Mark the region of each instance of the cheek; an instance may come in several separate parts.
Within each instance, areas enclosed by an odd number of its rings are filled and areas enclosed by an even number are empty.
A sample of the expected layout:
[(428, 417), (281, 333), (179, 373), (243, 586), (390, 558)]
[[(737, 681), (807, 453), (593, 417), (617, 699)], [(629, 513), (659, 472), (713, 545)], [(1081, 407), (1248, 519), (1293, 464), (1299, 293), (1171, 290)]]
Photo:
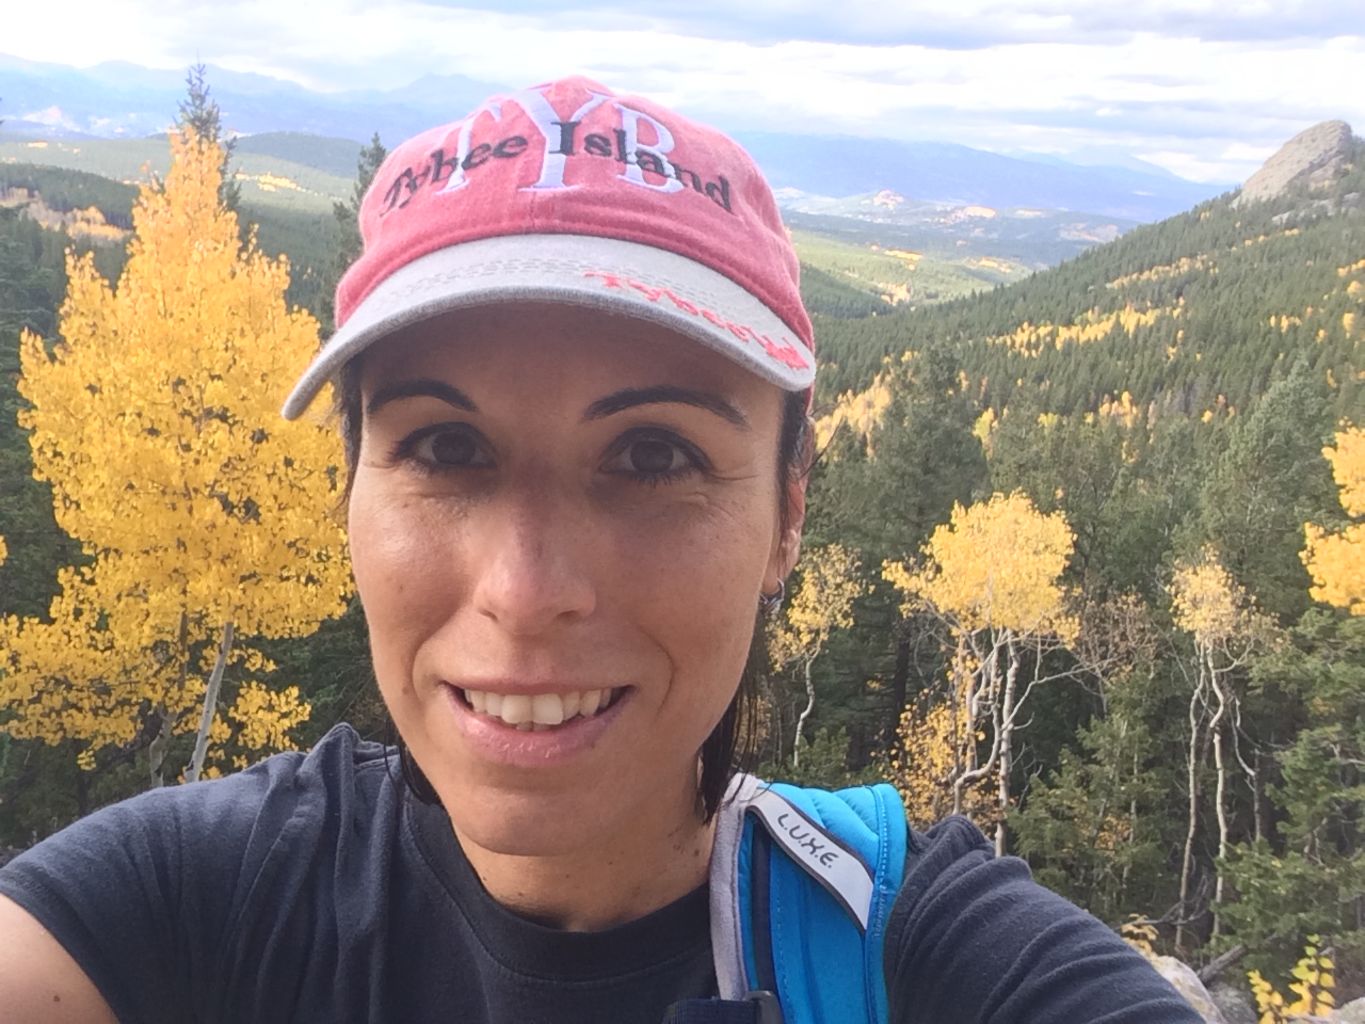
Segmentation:
[(638, 530), (622, 544), (621, 570), (630, 582), (630, 599), (638, 624), (653, 637), (671, 663), (673, 685), (664, 699), (669, 712), (695, 720), (703, 736), (715, 725), (733, 697), (752, 641), (761, 583), (772, 541), (772, 522), (765, 505), (760, 502), (715, 509), (702, 521), (655, 536)]
[(449, 533), (424, 524), (421, 503), (406, 497), (387, 495), (358, 476), (349, 507), (348, 528), (354, 576), (370, 632), (372, 654), (381, 688), (391, 679), (409, 679), (412, 662), (421, 639), (448, 617), (459, 593), (452, 552), (446, 549)]

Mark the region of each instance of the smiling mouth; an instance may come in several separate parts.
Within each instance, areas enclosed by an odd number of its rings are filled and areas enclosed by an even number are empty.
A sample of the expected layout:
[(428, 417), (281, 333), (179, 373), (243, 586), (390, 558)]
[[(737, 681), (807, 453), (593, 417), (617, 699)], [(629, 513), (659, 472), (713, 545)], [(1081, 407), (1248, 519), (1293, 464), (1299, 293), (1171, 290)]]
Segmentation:
[(563, 693), (525, 694), (511, 694), (456, 688), (463, 703), (476, 714), (493, 719), (521, 731), (549, 731), (575, 720), (591, 718), (602, 713), (614, 704), (626, 690), (625, 686)]

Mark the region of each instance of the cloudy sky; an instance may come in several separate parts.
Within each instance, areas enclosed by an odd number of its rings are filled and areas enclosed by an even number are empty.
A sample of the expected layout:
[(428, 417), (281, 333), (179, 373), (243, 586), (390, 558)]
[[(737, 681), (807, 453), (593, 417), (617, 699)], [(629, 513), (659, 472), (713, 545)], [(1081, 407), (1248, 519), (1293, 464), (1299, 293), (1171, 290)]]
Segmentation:
[(85, 0), (62, 4), (59, 30), (48, 3), (9, 4), (0, 50), (22, 58), (83, 66), (113, 59), (178, 70), (197, 60), (235, 70), (259, 72), (323, 90), (400, 87), (424, 75), (459, 73), (512, 88), (576, 72), (739, 129), (814, 131), (958, 142), (1003, 152), (1047, 153), (1107, 162), (1136, 157), (1198, 181), (1239, 182), (1288, 137), (1317, 121), (1340, 117), (1365, 135), (1365, 0), (790, 0), (633, 0), (584, 0), (580, 3), (402, 0), (171, 0)]

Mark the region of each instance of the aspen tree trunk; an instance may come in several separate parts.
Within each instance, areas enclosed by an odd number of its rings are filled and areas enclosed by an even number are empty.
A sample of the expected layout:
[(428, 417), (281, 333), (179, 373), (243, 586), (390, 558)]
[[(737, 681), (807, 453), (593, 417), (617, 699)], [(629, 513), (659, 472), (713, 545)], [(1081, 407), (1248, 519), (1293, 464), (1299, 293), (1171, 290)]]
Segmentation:
[(965, 707), (966, 720), (962, 746), (962, 759), (953, 784), (953, 814), (961, 814), (963, 810), (964, 779), (976, 771), (977, 765), (976, 737), (977, 703), (986, 665), (981, 664), (971, 672), (966, 672), (967, 642), (965, 637), (960, 637), (955, 664), (956, 668), (954, 683), (955, 693), (963, 691), (960, 698)]
[[(164, 785), (164, 765), (169, 745), (178, 716), (173, 715), (163, 706), (158, 706), (154, 712), (158, 719), (158, 731), (148, 747), (150, 784), (153, 789)], [(182, 692), (187, 681), (189, 660), (188, 639), (188, 613), (182, 608), (177, 628), (177, 651), (181, 659), (177, 687)]]
[(1211, 650), (1206, 656), (1209, 661), (1209, 672), (1218, 701), (1217, 710), (1211, 722), (1211, 730), (1217, 780), (1215, 806), (1219, 834), (1218, 863), (1215, 868), (1214, 912), (1212, 934), (1219, 934), (1219, 919), (1217, 910), (1223, 902), (1225, 878), (1224, 866), (1228, 852), (1229, 827), (1226, 804), (1226, 786), (1227, 774), (1223, 749), (1223, 735), (1226, 712), (1226, 699), (1221, 682), (1212, 663), (1213, 656)]
[(1227, 694), (1230, 705), (1231, 730), (1230, 735), (1235, 756), (1245, 775), (1251, 790), (1254, 838), (1258, 842), (1266, 839), (1266, 825), (1263, 805), (1264, 801), (1264, 790), (1262, 780), (1262, 753), (1258, 746), (1253, 752), (1251, 765), (1242, 755), (1239, 738), (1241, 719), (1240, 701), (1235, 689), (1228, 689)]
[(1179, 905), (1179, 921), (1176, 934), (1176, 949), (1185, 949), (1185, 936), (1189, 894), (1193, 862), (1193, 846), (1197, 825), (1198, 790), (1197, 785), (1197, 770), (1199, 743), (1198, 710), (1203, 684), (1201, 665), (1200, 678), (1190, 699), (1189, 712), (1190, 738), (1187, 765), (1188, 804), (1187, 815), (1187, 832), (1184, 847), (1180, 880)]
[[(964, 740), (969, 768), (953, 780), (955, 809), (960, 813), (966, 788), (988, 778), (998, 765), (1005, 724), (999, 668), (998, 652), (1000, 641), (998, 636), (992, 636), (992, 651), (983, 659), (978, 651), (974, 651), (978, 668), (967, 675), (973, 682), (973, 693), (968, 703), (968, 733)], [(978, 717), (985, 717), (977, 702), (988, 701), (993, 733), (991, 750), (985, 762), (980, 763), (976, 749), (976, 724)]]
[(953, 676), (950, 682), (950, 698), (952, 711), (954, 768), (953, 773), (953, 795), (952, 814), (960, 814), (962, 801), (960, 787), (957, 783), (969, 769), (969, 765), (965, 762), (965, 753), (962, 742), (958, 740), (959, 735), (966, 735), (966, 744), (970, 747), (974, 742), (974, 726), (971, 701), (967, 701), (966, 713), (967, 717), (965, 732), (958, 734), (959, 713), (963, 704), (962, 681), (966, 639), (959, 635), (955, 654)]
[(1265, 814), (1264, 809), (1265, 795), (1263, 779), (1263, 764), (1261, 751), (1257, 749), (1254, 754), (1255, 769), (1252, 774), (1253, 796), (1253, 808), (1255, 837), (1257, 841), (1268, 840), (1265, 822)]
[(900, 717), (908, 701), (908, 679), (910, 662), (911, 646), (906, 626), (902, 621), (896, 640), (896, 655), (892, 679), (891, 719), (886, 734), (894, 740), (900, 725)]
[(796, 722), (793, 751), (793, 767), (799, 767), (799, 752), (803, 737), (804, 724), (813, 710), (815, 703), (815, 692), (812, 675), (813, 656), (804, 660), (804, 678), (808, 703)]
[(206, 688), (200, 724), (196, 736), (192, 759), (186, 771), (186, 782), (197, 781), (202, 771), (206, 756), (210, 730), (215, 714), (227, 658), (234, 640), (234, 625), (229, 621), (224, 624), (222, 638), (217, 658)]
[(1007, 643), (1009, 658), (1003, 695), (1001, 699), (998, 729), (1000, 734), (998, 774), (998, 802), (1000, 817), (995, 830), (995, 851), (997, 857), (1004, 857), (1006, 850), (1006, 833), (1005, 818), (1010, 802), (1010, 773), (1012, 765), (1012, 739), (1019, 658), (1014, 642), (1011, 638)]
[(152, 789), (164, 786), (164, 763), (176, 718), (163, 707), (155, 711), (159, 720), (158, 731), (148, 747), (149, 769), (149, 779)]
[[(1129, 835), (1128, 839), (1130, 848), (1136, 845), (1136, 837), (1138, 829), (1138, 806), (1136, 796), (1131, 796), (1129, 806)], [(1121, 880), (1122, 892), (1127, 893), (1132, 865), (1132, 859), (1127, 858), (1123, 867)], [(1135, 745), (1133, 755), (1133, 770), (1132, 777), (1136, 780), (1140, 773), (1139, 756)]]
[(780, 760), (781, 752), (784, 746), (784, 717), (782, 705), (779, 701), (775, 690), (770, 687), (768, 692), (772, 711), (769, 717), (772, 729), (772, 750), (775, 758)]

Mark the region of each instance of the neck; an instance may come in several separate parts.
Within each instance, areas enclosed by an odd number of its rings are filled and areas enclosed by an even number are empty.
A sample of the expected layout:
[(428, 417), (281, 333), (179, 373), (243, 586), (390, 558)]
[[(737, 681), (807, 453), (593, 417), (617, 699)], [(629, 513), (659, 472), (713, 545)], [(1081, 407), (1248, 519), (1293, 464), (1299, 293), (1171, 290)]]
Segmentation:
[(613, 833), (596, 833), (592, 841), (580, 847), (544, 855), (509, 854), (483, 848), (456, 830), (462, 849), (486, 890), (497, 902), (518, 915), (547, 926), (569, 931), (598, 931), (638, 919), (677, 900), (703, 883), (707, 879), (715, 822), (703, 822), (696, 809), (695, 791), (688, 787), (679, 800), (654, 802), (663, 813), (643, 819), (637, 818)]

